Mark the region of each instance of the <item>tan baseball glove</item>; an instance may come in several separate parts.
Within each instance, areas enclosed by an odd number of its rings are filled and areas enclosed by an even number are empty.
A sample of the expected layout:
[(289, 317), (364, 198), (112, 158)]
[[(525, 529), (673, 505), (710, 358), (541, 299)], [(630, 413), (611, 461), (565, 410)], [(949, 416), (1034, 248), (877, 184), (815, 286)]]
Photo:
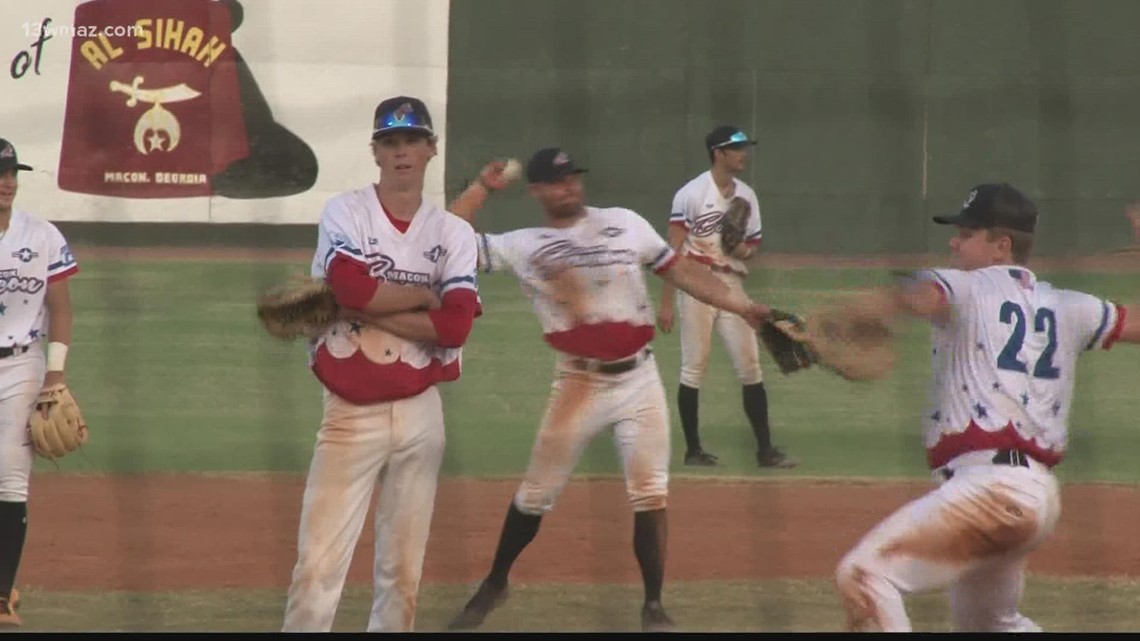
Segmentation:
[(892, 327), (875, 306), (872, 298), (853, 298), (822, 307), (802, 318), (784, 312), (774, 311), (771, 317), (760, 329), (760, 337), (783, 373), (789, 374), (816, 364), (850, 381), (869, 381), (883, 379), (893, 369), (895, 362)]
[(339, 317), (340, 309), (330, 287), (324, 280), (307, 276), (296, 276), (288, 281), (269, 289), (259, 297), (256, 304), (258, 317), (264, 328), (269, 334), (283, 340), (293, 340), (299, 338), (314, 338), (322, 334)]
[(731, 255), (735, 250), (745, 239), (751, 211), (749, 202), (744, 198), (737, 196), (732, 198), (726, 211), (723, 215), (721, 221), (721, 248), (725, 255)]
[(80, 409), (69, 389), (63, 384), (43, 388), (37, 401), (36, 407), (28, 421), (27, 428), (31, 442), (37, 454), (49, 459), (57, 459), (77, 449), (88, 440), (88, 427), (81, 415)]

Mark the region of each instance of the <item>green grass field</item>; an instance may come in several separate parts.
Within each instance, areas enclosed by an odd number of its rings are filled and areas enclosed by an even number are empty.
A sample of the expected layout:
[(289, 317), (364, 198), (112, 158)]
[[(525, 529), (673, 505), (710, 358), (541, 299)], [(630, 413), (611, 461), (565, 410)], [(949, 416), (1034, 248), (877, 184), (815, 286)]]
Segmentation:
[[(83, 454), (36, 466), (39, 473), (84, 473), (270, 471), (301, 473), (306, 470), (320, 416), (320, 388), (306, 368), (303, 346), (275, 341), (260, 331), (251, 303), (258, 292), (305, 264), (189, 262), (124, 262), (90, 259), (71, 286), (77, 319), (68, 377), (93, 432)], [(764, 354), (775, 442), (803, 461), (798, 469), (776, 472), (755, 469), (754, 443), (742, 411), (739, 390), (722, 346), (717, 343), (702, 392), (702, 434), (707, 448), (721, 456), (723, 467), (699, 471), (679, 465), (683, 449), (674, 403), (679, 363), (678, 335), (659, 335), (654, 344), (673, 412), (675, 473), (733, 476), (927, 478), (918, 425), (928, 371), (927, 330), (916, 324), (906, 329), (899, 367), (889, 380), (871, 385), (849, 383), (817, 370), (783, 377)], [(542, 342), (538, 323), (512, 277), (495, 275), (480, 280), (484, 309), (465, 352), (463, 379), (444, 387), (448, 434), (445, 475), (516, 478), (525, 465), (550, 382), (554, 355)], [(279, 627), (284, 592), (228, 589), (159, 593), (37, 591), (31, 587), (22, 610), (29, 630), (273, 631)], [(1068, 461), (1058, 472), (1064, 481), (1136, 483), (1140, 476), (1133, 454), (1140, 450), (1140, 398), (1135, 393), (1136, 355), (1123, 349), (1087, 356), (1081, 364)], [(674, 582), (666, 586), (672, 612), (686, 630), (818, 631), (839, 629), (843, 616), (827, 578), (806, 581)], [(488, 630), (635, 630), (639, 586), (519, 585), (511, 601), (489, 621)], [(1140, 597), (1138, 580), (1032, 578), (1025, 611), (1051, 630), (1119, 631), (1140, 629), (1134, 605)], [(802, 269), (758, 272), (749, 285), (756, 298), (790, 310), (808, 309), (835, 291), (886, 282), (886, 271)], [(1041, 273), (1054, 282), (1125, 300), (1139, 299), (1135, 274)], [(424, 585), (418, 628), (437, 631), (468, 594), (468, 586)], [(912, 600), (916, 630), (947, 630), (944, 598), (934, 594)], [(343, 630), (362, 630), (368, 607), (367, 589), (349, 588), (336, 625)], [(603, 437), (587, 450), (578, 472), (607, 474), (619, 471), (612, 443)]]
[[(277, 341), (262, 333), (251, 308), (256, 293), (288, 272), (292, 265), (227, 263), (113, 262), (90, 260), (71, 286), (78, 317), (68, 375), (95, 435), (84, 456), (63, 461), (62, 472), (305, 470), (320, 417), (320, 389), (306, 366), (302, 345)], [(874, 384), (849, 383), (817, 370), (786, 377), (763, 355), (775, 441), (803, 460), (796, 473), (811, 476), (920, 477), (926, 475), (918, 426), (929, 370), (925, 327), (914, 323), (906, 331), (898, 370), (887, 380)], [(538, 324), (513, 278), (497, 275), (480, 280), (485, 313), (477, 322), (465, 353), (463, 379), (444, 386), (449, 444), (445, 473), (474, 476), (514, 475), (524, 467), (551, 379), (553, 352), (542, 342)], [(1140, 472), (1131, 455), (1140, 448), (1134, 417), (1140, 414), (1140, 397), (1134, 394), (1135, 355), (1121, 349), (1088, 355), (1082, 362), (1072, 423), (1071, 456), (1059, 472), (1068, 480), (1137, 482)], [(725, 465), (711, 474), (755, 475), (754, 443), (742, 410), (739, 390), (723, 347), (716, 343), (701, 398), (702, 434), (707, 448), (721, 456)], [(886, 274), (875, 270), (804, 270), (757, 273), (750, 286), (755, 297), (792, 310), (805, 310), (827, 296), (828, 290), (860, 287), (884, 281)], [(1127, 300), (1138, 296), (1134, 274), (1052, 274), (1057, 285), (1080, 287)], [(679, 367), (679, 340), (676, 333), (658, 336), (654, 345), (672, 408)], [(600, 438), (583, 458), (581, 473), (617, 472), (612, 444)], [(674, 409), (675, 459), (684, 449)]]

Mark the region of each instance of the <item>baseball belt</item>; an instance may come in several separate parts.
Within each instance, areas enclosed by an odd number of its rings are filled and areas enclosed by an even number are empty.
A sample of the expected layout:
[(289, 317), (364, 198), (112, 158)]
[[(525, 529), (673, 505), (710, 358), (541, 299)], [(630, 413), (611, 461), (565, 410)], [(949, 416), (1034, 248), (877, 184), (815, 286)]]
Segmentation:
[[(1029, 460), (1031, 457), (1027, 454), (1019, 450), (1011, 449), (999, 449), (992, 459), (993, 464), (998, 465), (1017, 466), (1029, 468), (1030, 466)], [(954, 476), (954, 470), (947, 468), (943, 468), (940, 472), (944, 480), (948, 480)]]
[(652, 348), (646, 347), (634, 356), (616, 361), (604, 361), (586, 358), (574, 358), (567, 361), (570, 366), (581, 371), (611, 375), (624, 373), (634, 369), (647, 359), (652, 352)]

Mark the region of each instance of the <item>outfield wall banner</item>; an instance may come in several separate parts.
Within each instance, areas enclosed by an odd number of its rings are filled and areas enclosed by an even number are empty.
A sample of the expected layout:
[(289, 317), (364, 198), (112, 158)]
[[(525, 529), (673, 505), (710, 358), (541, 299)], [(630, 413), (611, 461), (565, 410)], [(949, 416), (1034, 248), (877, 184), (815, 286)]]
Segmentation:
[(421, 97), (428, 105), (440, 136), (440, 154), (429, 166), (426, 189), (429, 199), (443, 201), (446, 141), (449, 0), (330, 0), (317, 4), (304, 0), (41, 0), (34, 3), (0, 2), (0, 53), (10, 60), (3, 78), (5, 99), (0, 136), (13, 142), (21, 158), (35, 169), (22, 175), (18, 206), (55, 221), (184, 222), (315, 224), (325, 201), (334, 194), (377, 179), (378, 173), (368, 146), (373, 108), (384, 97), (403, 94)]

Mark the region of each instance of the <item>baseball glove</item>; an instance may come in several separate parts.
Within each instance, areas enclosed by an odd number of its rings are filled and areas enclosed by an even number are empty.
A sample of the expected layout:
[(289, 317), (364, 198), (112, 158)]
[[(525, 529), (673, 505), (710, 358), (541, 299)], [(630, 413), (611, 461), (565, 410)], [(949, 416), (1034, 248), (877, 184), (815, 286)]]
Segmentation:
[(791, 314), (775, 311), (760, 329), (760, 336), (782, 372), (789, 374), (816, 364), (850, 381), (869, 381), (883, 379), (894, 368), (895, 356), (892, 341), (894, 331), (869, 300), (853, 299), (820, 308), (802, 319)]
[(298, 338), (314, 338), (322, 334), (338, 317), (340, 310), (331, 289), (324, 280), (306, 276), (300, 276), (268, 290), (259, 297), (256, 304), (258, 317), (266, 331), (271, 335), (283, 340), (292, 340)]
[(45, 388), (41, 391), (34, 410), (28, 421), (27, 428), (31, 442), (37, 454), (48, 459), (57, 459), (77, 449), (88, 440), (88, 427), (72, 394), (64, 383)]
[(745, 238), (749, 219), (751, 214), (749, 201), (736, 195), (730, 202), (728, 207), (721, 220), (721, 231), (720, 240), (721, 248), (725, 255), (730, 255)]

